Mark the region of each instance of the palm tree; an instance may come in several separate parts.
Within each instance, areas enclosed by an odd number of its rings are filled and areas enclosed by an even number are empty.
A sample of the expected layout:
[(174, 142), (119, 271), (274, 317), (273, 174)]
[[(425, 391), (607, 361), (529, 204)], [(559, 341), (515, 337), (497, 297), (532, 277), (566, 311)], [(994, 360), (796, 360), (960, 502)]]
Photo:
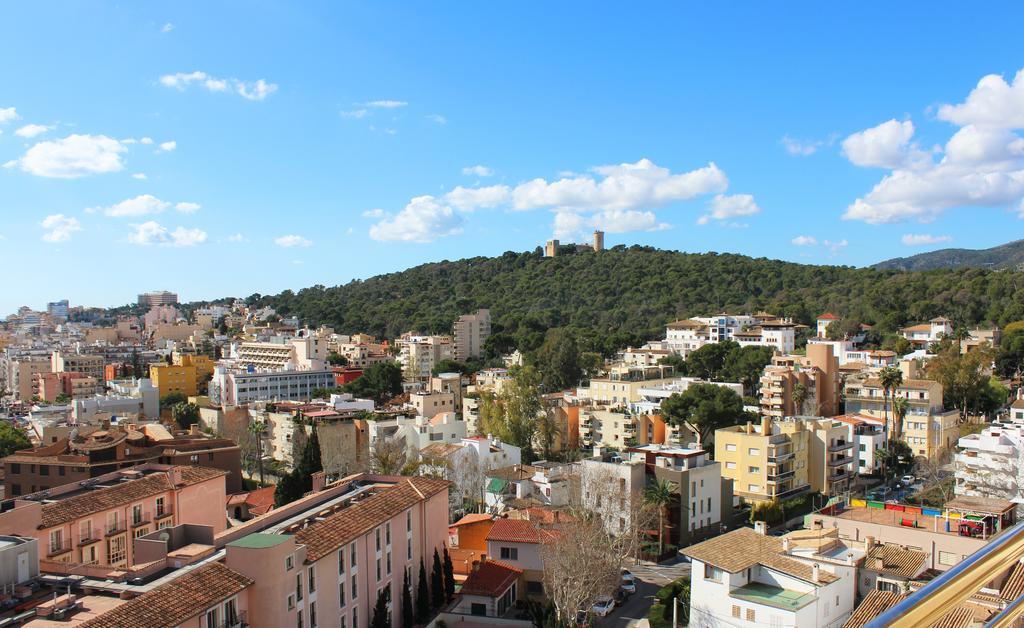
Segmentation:
[(955, 344), (959, 354), (961, 351), (963, 341), (970, 339), (970, 333), (966, 326), (961, 325), (956, 327), (955, 327), (949, 337)]
[(802, 383), (798, 383), (794, 385), (792, 393), (792, 399), (794, 406), (794, 415), (803, 415), (804, 405), (808, 396), (808, 388)]
[(894, 397), (892, 401), (894, 420), (894, 436), (895, 440), (902, 440), (903, 423), (908, 412), (909, 406), (908, 400), (902, 396), (900, 397)]
[(883, 367), (879, 373), (879, 378), (880, 384), (883, 390), (883, 404), (886, 427), (887, 434), (892, 435), (889, 423), (889, 399), (890, 395), (894, 395), (895, 391), (903, 382), (903, 375), (901, 370), (897, 367)]
[(666, 480), (656, 480), (646, 488), (644, 499), (647, 503), (657, 508), (659, 517), (659, 533), (658, 537), (659, 551), (659, 558), (664, 550), (664, 534), (666, 509), (677, 491), (677, 486), (673, 482)]

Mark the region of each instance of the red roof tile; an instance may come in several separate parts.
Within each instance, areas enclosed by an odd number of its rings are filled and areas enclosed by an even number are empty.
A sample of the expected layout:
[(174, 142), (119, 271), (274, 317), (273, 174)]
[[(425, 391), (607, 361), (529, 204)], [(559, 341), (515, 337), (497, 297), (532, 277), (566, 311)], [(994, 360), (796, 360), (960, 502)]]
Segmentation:
[(492, 541), (518, 543), (527, 543), (538, 544), (548, 542), (558, 535), (555, 531), (539, 529), (533, 522), (526, 520), (502, 519), (495, 521), (486, 538), (487, 541)]
[(507, 591), (522, 573), (522, 570), (498, 561), (491, 560), (484, 563), (475, 572), (471, 573), (463, 584), (461, 591), (462, 595), (476, 595), (494, 598), (499, 597)]

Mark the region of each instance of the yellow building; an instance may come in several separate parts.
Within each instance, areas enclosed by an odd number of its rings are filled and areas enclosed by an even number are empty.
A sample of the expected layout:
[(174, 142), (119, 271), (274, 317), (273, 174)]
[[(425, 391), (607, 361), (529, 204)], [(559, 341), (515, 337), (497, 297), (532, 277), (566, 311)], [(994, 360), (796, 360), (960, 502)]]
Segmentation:
[(641, 400), (640, 389), (654, 387), (671, 382), (674, 376), (674, 368), (670, 366), (621, 366), (612, 368), (606, 376), (592, 378), (588, 394), (589, 401), (597, 404), (624, 405)]
[(796, 417), (774, 422), (770, 417), (763, 417), (759, 426), (752, 423), (720, 429), (715, 432), (715, 460), (722, 464), (722, 476), (734, 480), (734, 493), (747, 501), (756, 502), (787, 498), (809, 491), (817, 491), (829, 496), (846, 491), (853, 472), (852, 442), (846, 439), (846, 427), (841, 423), (828, 419)]
[(150, 377), (154, 386), (158, 389), (161, 398), (173, 393), (180, 393), (186, 396), (194, 396), (198, 394), (197, 368), (193, 365), (153, 364), (150, 368)]
[(206, 355), (186, 354), (175, 352), (172, 356), (173, 364), (180, 366), (192, 366), (196, 368), (196, 374), (197, 382), (200, 383), (207, 381), (212, 377), (216, 362)]

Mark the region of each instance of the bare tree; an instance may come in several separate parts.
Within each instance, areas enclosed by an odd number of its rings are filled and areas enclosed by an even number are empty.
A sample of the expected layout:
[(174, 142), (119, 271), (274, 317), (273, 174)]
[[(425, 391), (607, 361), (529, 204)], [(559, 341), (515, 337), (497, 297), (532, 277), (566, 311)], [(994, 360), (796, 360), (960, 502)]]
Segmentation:
[(408, 457), (404, 440), (399, 438), (378, 438), (370, 456), (370, 467), (372, 472), (383, 475), (394, 475), (399, 473), (408, 461)]

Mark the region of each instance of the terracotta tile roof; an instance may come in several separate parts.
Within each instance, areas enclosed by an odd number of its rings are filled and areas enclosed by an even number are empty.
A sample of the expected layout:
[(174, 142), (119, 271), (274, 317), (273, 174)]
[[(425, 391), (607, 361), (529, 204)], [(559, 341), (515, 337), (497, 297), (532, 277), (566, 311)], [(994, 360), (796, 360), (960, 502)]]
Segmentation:
[(80, 624), (80, 628), (172, 628), (202, 614), (207, 608), (236, 594), (253, 584), (252, 580), (230, 569), (221, 563), (211, 562), (123, 604), (99, 616)]
[(829, 312), (827, 312), (817, 317), (817, 320), (837, 320), (838, 318), (837, 316)]
[(698, 329), (707, 328), (706, 324), (697, 321), (687, 320), (680, 320), (668, 324), (666, 328), (675, 329)]
[[(168, 474), (163, 472), (156, 472), (139, 479), (121, 483), (111, 487), (90, 491), (53, 503), (42, 505), (40, 529), (45, 529), (67, 523), (98, 512), (127, 505), (145, 498), (167, 492), (174, 488)], [(187, 486), (227, 475), (226, 471), (202, 467), (180, 466), (181, 471), (182, 485)]]
[[(877, 545), (869, 550), (864, 568), (907, 578), (915, 576), (921, 571), (927, 556), (922, 552), (906, 549), (891, 545)], [(879, 558), (883, 564), (878, 565)]]
[(420, 452), (422, 457), (430, 459), (444, 459), (449, 457), (459, 451), (463, 449), (464, 445), (440, 442), (436, 442), (421, 448)]
[[(811, 566), (783, 554), (782, 539), (763, 535), (750, 528), (741, 528), (684, 549), (682, 553), (694, 559), (707, 563), (731, 573), (735, 573), (752, 566), (758, 564), (808, 582), (813, 582), (812, 578), (813, 570)], [(833, 574), (822, 570), (818, 573), (820, 581), (827, 584), (839, 579)]]
[(500, 596), (516, 582), (522, 573), (521, 569), (494, 560), (490, 560), (480, 565), (477, 571), (471, 573), (463, 584), (460, 594), (467, 595), (477, 595), (495, 598)]
[(451, 483), (445, 480), (425, 477), (406, 477), (393, 486), (382, 489), (347, 508), (341, 510), (316, 523), (297, 532), (295, 540), (297, 544), (305, 544), (307, 548), (306, 562), (314, 562), (335, 551), (341, 546), (377, 527), (408, 508), (448, 488)]
[(961, 606), (953, 609), (946, 614), (938, 621), (932, 624), (930, 628), (966, 628), (975, 625), (974, 612), (969, 608)]
[(488, 514), (480, 514), (472, 513), (464, 516), (459, 520), (449, 526), (450, 527), (455, 527), (485, 521), (492, 521), (495, 516)]
[(536, 526), (533, 522), (523, 519), (506, 519), (502, 518), (496, 520), (486, 537), (486, 541), (538, 544), (551, 541), (559, 535), (558, 531), (542, 529)]
[(479, 550), (454, 547), (449, 547), (449, 553), (453, 566), (453, 573), (458, 576), (467, 576), (472, 570), (472, 562), (481, 560), (485, 553)]
[(1012, 404), (1011, 403), (1011, 408), (1016, 409), (1024, 409), (1024, 398), (1019, 398), (1015, 400), (1014, 400)]
[(1018, 562), (1013, 568), (1000, 590), (1000, 597), (1007, 601), (1014, 601), (1024, 593), (1024, 563)]
[(905, 596), (900, 593), (890, 591), (872, 590), (864, 599), (844, 625), (843, 628), (861, 628), (882, 613), (896, 605)]

